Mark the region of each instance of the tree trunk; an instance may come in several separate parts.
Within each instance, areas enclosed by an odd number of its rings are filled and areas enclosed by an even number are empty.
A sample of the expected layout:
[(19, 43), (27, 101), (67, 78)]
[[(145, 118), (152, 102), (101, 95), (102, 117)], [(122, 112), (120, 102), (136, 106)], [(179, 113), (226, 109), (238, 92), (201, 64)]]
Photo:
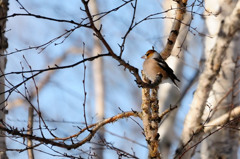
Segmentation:
[[(173, 143), (177, 138), (175, 132), (174, 127), (176, 116), (178, 109), (172, 111), (163, 122), (159, 128), (160, 140), (159, 148), (163, 157), (164, 158), (168, 158), (166, 157), (170, 155), (170, 150), (171, 146)], [(169, 57), (166, 61), (169, 65), (174, 71), (174, 72), (181, 81), (182, 77), (183, 64), (182, 59), (184, 59), (184, 57), (183, 48), (180, 48), (180, 47), (184, 41), (187, 33), (188, 33), (188, 27), (184, 25), (182, 25), (176, 42), (171, 54), (174, 55)], [(178, 103), (181, 93), (172, 85), (170, 86), (166, 84), (159, 86), (159, 98), (158, 96), (159, 101), (160, 113), (170, 107), (170, 105), (178, 105), (181, 103)], [(176, 2), (166, 0), (162, 3), (165, 11), (171, 8), (176, 8)], [(166, 19), (164, 29), (164, 33), (169, 33), (171, 28), (172, 22), (173, 20), (171, 21), (167, 21)], [(188, 24), (190, 20), (190, 18), (189, 14), (185, 14), (183, 21), (184, 24)], [(174, 20), (175, 13), (175, 10), (170, 10), (172, 11), (167, 12), (167, 17), (173, 17)], [(181, 84), (181, 83), (177, 84), (180, 88)], [(165, 42), (168, 39), (164, 39)], [(179, 55), (179, 58), (175, 57)], [(163, 93), (160, 92), (165, 92)]]
[[(28, 135), (32, 135), (33, 133), (33, 125), (34, 111), (33, 107), (30, 105), (29, 104), (28, 113), (28, 120), (27, 133)], [(28, 159), (34, 159), (33, 144), (33, 143), (31, 139), (27, 139), (27, 144), (28, 148), (27, 152), (28, 150)]]
[(226, 59), (226, 53), (227, 49), (232, 41), (233, 41), (236, 34), (240, 29), (240, 15), (239, 11), (240, 7), (240, 1), (238, 1), (234, 8), (229, 16), (225, 16), (224, 21), (221, 21), (221, 25), (217, 35), (216, 43), (214, 43), (214, 46), (210, 53), (206, 60), (205, 68), (199, 79), (199, 84), (194, 94), (194, 97), (192, 102), (191, 107), (185, 120), (182, 136), (182, 145), (178, 152), (177, 156), (181, 156), (183, 158), (190, 158), (193, 153), (194, 155), (194, 150), (195, 146), (202, 138), (202, 122), (203, 124), (202, 118), (205, 107), (208, 105), (207, 100), (213, 87), (213, 84), (218, 80), (218, 76), (222, 73), (221, 66), (224, 65), (222, 60)]
[[(5, 51), (8, 46), (7, 38), (4, 36), (6, 24), (6, 19), (4, 19), (0, 21), (1, 36), (0, 39), (0, 74), (2, 77), (0, 79), (0, 104), (0, 117), (1, 121), (5, 121), (5, 114), (4, 110), (5, 104), (5, 94), (3, 93), (1, 93), (5, 91), (5, 85), (4, 76), (1, 75), (3, 75), (5, 70), (6, 64), (6, 58), (4, 55), (4, 53)], [(0, 159), (7, 159), (6, 151), (5, 134), (2, 132), (0, 132)], [(0, 18), (5, 17), (7, 16), (8, 6), (8, 0), (1, 0), (0, 3)], [(1, 122), (0, 124), (2, 124)]]
[[(226, 51), (226, 57), (222, 63), (220, 72), (215, 82), (207, 100), (209, 107), (205, 108), (204, 117), (203, 121), (208, 120), (209, 113), (212, 115), (211, 120), (213, 120), (232, 110), (239, 102), (238, 98), (234, 97), (234, 93), (238, 87), (236, 87), (238, 84), (234, 86), (234, 82), (237, 78), (236, 75), (236, 59), (240, 55), (238, 50), (240, 49), (239, 44), (239, 34), (237, 34), (236, 38), (232, 41), (229, 47)], [(238, 141), (235, 139), (238, 138), (238, 132), (228, 128), (226, 128), (212, 135), (203, 141), (201, 148), (201, 158), (205, 159), (212, 158), (217, 158), (236, 159), (238, 150)], [(236, 1), (226, 2), (228, 1), (219, 1), (208, 0), (206, 3), (206, 7), (210, 9), (211, 12), (218, 13), (221, 9), (221, 13), (217, 17), (209, 16), (206, 17), (206, 24), (208, 31), (210, 35), (216, 35), (219, 29), (220, 29), (221, 21), (231, 14), (232, 10), (236, 4)], [(212, 44), (216, 42), (216, 37), (212, 38), (206, 38), (206, 50), (205, 52), (209, 53), (213, 46)], [(230, 125), (233, 127), (236, 127), (235, 123)], [(230, 88), (234, 88), (233, 90), (229, 92)], [(212, 25), (213, 22), (216, 25)], [(208, 55), (205, 56), (208, 57)]]
[[(99, 122), (103, 120), (104, 118), (105, 107), (104, 106), (104, 90), (103, 71), (103, 59), (101, 58), (99, 58), (93, 61), (93, 77), (95, 96), (95, 108), (97, 120)], [(95, 56), (102, 53), (102, 47), (100, 42), (98, 38), (96, 37), (94, 37), (93, 56)], [(90, 3), (92, 14), (99, 14), (97, 2), (96, 0), (91, 0)], [(104, 139), (104, 128), (101, 128), (98, 132), (96, 136), (97, 136), (97, 141), (98, 143), (102, 143)], [(99, 159), (103, 158), (103, 147), (101, 146), (95, 146), (96, 151), (95, 151)], [(99, 20), (95, 22), (95, 25), (99, 28), (101, 24), (101, 21)]]

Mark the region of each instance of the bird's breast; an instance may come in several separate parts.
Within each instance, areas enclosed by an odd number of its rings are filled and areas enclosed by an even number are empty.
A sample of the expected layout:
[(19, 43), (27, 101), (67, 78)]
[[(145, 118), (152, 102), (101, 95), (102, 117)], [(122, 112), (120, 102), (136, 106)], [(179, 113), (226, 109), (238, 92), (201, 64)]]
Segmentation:
[(165, 79), (167, 78), (167, 74), (165, 70), (162, 69), (154, 59), (150, 59), (145, 61), (144, 60), (143, 69), (143, 70), (146, 76), (149, 80), (153, 82), (155, 81), (158, 74), (162, 74), (164, 80)]

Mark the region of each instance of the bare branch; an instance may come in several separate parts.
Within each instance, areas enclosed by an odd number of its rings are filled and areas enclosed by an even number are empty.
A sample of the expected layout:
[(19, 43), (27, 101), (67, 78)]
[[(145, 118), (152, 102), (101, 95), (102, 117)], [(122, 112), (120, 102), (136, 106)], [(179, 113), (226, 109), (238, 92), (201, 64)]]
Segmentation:
[[(98, 123), (90, 125), (86, 128), (83, 129), (78, 133), (69, 137), (65, 138), (60, 138), (48, 139), (43, 137), (39, 137), (34, 135), (30, 135), (22, 132), (16, 128), (8, 128), (2, 125), (0, 125), (0, 130), (5, 131), (9, 134), (25, 138), (38, 141), (47, 144), (51, 144), (52, 146), (56, 146), (68, 149), (68, 150), (73, 149), (75, 149), (81, 146), (92, 139), (92, 138), (100, 128), (109, 123), (112, 123), (124, 118), (131, 117), (129, 116), (141, 117), (141, 114), (138, 112), (134, 112), (130, 111), (132, 112), (125, 112), (112, 117), (104, 120)], [(84, 138), (80, 141), (76, 143), (68, 144), (66, 144), (62, 142), (57, 142), (54, 140), (65, 140), (73, 138), (78, 136), (90, 128), (92, 128), (91, 131), (88, 136)]]
[(64, 23), (68, 23), (76, 25), (79, 27), (90, 27), (86, 24), (83, 24), (83, 25), (80, 23), (74, 22), (76, 21), (71, 20), (57, 19), (43, 16), (30, 13), (15, 13), (13, 14), (5, 17), (1, 17), (0, 20), (6, 19), (19, 16), (28, 16), (37, 18), (42, 19), (53, 21), (58, 22)]
[(0, 92), (0, 94), (6, 93), (10, 93), (10, 94), (17, 88), (29, 80), (44, 72), (54, 70), (58, 70), (68, 68), (74, 67), (82, 63), (87, 61), (91, 61), (100, 57), (107, 56), (109, 56), (108, 52), (107, 54), (99, 54), (99, 55), (87, 58), (84, 59), (80, 61), (70, 65), (62, 66), (48, 67), (47, 69), (33, 70), (25, 71), (15, 72), (5, 73), (5, 74), (0, 76), (1, 77), (6, 76), (12, 74), (18, 74), (27, 73), (31, 73), (38, 72), (36, 73), (31, 76), (26, 78), (25, 80), (9, 89), (4, 92)]
[[(213, 134), (219, 131), (229, 125), (233, 122), (238, 122), (240, 117), (240, 106), (238, 106), (232, 110), (231, 111), (226, 113), (210, 122), (206, 125), (204, 126), (202, 125), (196, 128), (196, 130), (193, 135), (189, 140), (185, 146), (184, 144), (184, 148), (182, 151), (178, 152), (177, 156), (174, 157), (177, 158), (183, 158), (186, 154), (188, 152), (195, 147), (204, 140)], [(190, 146), (188, 145), (194, 138), (198, 138), (197, 142)], [(205, 134), (208, 134), (204, 137), (201, 137)]]
[(178, 9), (176, 11), (176, 16), (173, 23), (172, 27), (172, 31), (171, 29), (170, 34), (166, 45), (164, 49), (161, 53), (161, 55), (165, 61), (169, 56), (170, 56), (175, 43), (178, 36), (181, 25), (182, 19), (183, 21), (184, 14), (186, 11), (187, 0), (175, 0), (176, 3), (177, 1), (177, 7)]
[(138, 85), (139, 86), (143, 87), (152, 88), (156, 87), (161, 81), (156, 80), (153, 84), (150, 84), (143, 82), (139, 74), (139, 72), (137, 68), (124, 61), (121, 57), (114, 53), (114, 52), (108, 43), (105, 39), (103, 35), (101, 33), (99, 29), (97, 29), (95, 25), (91, 14), (88, 5), (88, 1), (82, 0), (82, 2), (84, 5), (86, 13), (89, 19), (90, 23), (92, 29), (100, 40), (101, 40), (103, 44), (109, 52), (110, 56), (116, 60), (123, 66), (127, 69), (128, 69), (130, 73), (131, 73), (135, 76), (136, 80), (135, 80)]
[[(221, 64), (226, 54), (226, 50), (233, 39), (235, 34), (240, 30), (240, 11), (239, 13), (240, 6), (240, 2), (238, 2), (231, 15), (226, 18), (225, 19), (222, 23), (221, 28), (218, 34), (218, 37), (217, 42), (212, 50), (211, 54), (206, 63), (206, 66), (204, 71), (201, 75), (199, 80), (199, 84), (197, 89), (194, 95), (193, 102), (192, 102), (190, 110), (185, 120), (185, 125), (183, 131), (182, 137), (182, 141), (183, 145), (185, 145), (193, 135), (191, 135), (196, 133), (196, 126), (201, 124), (202, 115), (204, 110), (209, 93), (212, 88), (212, 84), (215, 82), (216, 78), (219, 73), (221, 66)], [(192, 147), (190, 146), (197, 142), (200, 136), (196, 137), (192, 137), (194, 138), (189, 142), (187, 147)], [(190, 151), (183, 157), (189, 158), (189, 157), (191, 153)]]

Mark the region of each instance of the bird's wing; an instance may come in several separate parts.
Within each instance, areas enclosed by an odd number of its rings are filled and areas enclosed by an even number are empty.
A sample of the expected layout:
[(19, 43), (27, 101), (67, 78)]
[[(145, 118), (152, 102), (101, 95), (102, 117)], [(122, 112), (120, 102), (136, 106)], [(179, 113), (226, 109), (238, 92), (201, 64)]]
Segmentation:
[(164, 60), (160, 57), (161, 58), (154, 58), (158, 63), (159, 66), (166, 71), (168, 75), (174, 83), (175, 84), (176, 84), (174, 80), (176, 80), (180, 82), (180, 81), (176, 76), (173, 71)]
[(169, 74), (174, 72), (173, 71), (168, 65), (162, 58), (153, 58), (159, 63), (157, 64)]

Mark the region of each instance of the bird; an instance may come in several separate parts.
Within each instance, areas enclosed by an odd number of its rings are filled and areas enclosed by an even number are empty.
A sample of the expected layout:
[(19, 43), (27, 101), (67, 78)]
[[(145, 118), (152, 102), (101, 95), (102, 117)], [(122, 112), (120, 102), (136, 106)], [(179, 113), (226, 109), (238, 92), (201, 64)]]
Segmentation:
[(159, 75), (162, 75), (162, 83), (169, 83), (169, 80), (167, 79), (171, 79), (172, 83), (179, 89), (178, 84), (177, 86), (176, 81), (180, 82), (180, 81), (174, 73), (173, 71), (164, 60), (160, 54), (156, 51), (153, 48), (152, 50), (148, 50), (145, 55), (140, 58), (146, 59), (145, 60), (143, 63), (143, 71), (147, 78), (152, 82), (154, 82)]

